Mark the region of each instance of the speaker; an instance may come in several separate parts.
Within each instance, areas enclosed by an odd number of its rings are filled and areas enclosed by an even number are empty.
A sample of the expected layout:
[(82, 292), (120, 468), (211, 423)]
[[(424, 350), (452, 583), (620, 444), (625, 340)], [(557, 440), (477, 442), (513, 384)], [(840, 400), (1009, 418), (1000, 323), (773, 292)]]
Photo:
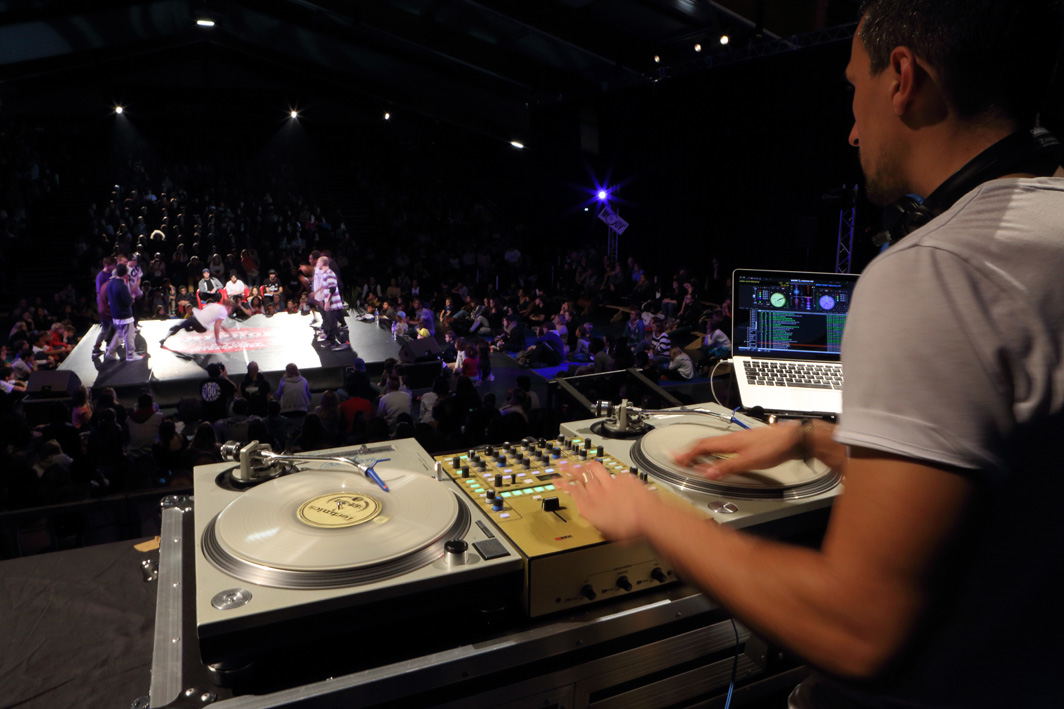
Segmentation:
[(407, 341), (400, 347), (399, 360), (405, 363), (430, 360), (439, 358), (442, 349), (434, 338), (430, 337)]
[(56, 398), (70, 398), (81, 385), (81, 381), (74, 371), (68, 370), (41, 370), (32, 373), (27, 383), (26, 396), (37, 399)]

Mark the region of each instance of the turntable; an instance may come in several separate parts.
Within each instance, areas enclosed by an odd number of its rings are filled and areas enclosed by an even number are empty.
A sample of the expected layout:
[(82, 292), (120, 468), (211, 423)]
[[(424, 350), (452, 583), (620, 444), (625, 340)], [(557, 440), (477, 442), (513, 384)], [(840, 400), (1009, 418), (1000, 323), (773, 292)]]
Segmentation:
[[(609, 454), (671, 488), (703, 510), (707, 511), (720, 523), (739, 528), (751, 527), (827, 508), (842, 489), (840, 474), (818, 461), (788, 461), (772, 468), (709, 480), (674, 463), (673, 454), (686, 449), (699, 439), (766, 424), (751, 418), (734, 416), (732, 411), (716, 404), (701, 405), (656, 411), (625, 410), (625, 415), (633, 418), (641, 428), (640, 436), (618, 437), (604, 440), (604, 448)], [(562, 433), (571, 436), (583, 436), (612, 428), (620, 416), (607, 417), (562, 424)]]
[(202, 659), (208, 663), (238, 664), (271, 647), (281, 647), (302, 639), (370, 629), (399, 620), (399, 616), (442, 610), (460, 599), (489, 604), (505, 603), (508, 596), (516, 598), (522, 569), (521, 556), (485, 522), (484, 515), (460, 493), (452, 481), (432, 478), (432, 459), (412, 440), (367, 447), (317, 451), (306, 456), (279, 456), (256, 444), (228, 451), (240, 462), (205, 466), (195, 469), (196, 616)]

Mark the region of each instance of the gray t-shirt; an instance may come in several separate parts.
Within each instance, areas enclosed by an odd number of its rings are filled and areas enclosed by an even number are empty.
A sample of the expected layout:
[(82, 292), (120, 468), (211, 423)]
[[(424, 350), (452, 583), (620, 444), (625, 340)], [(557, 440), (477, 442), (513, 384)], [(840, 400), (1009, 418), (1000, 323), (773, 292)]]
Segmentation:
[(1010, 179), (987, 182), (961, 199), (954, 207), (882, 254), (866, 269), (857, 286), (841, 349), (846, 379), (837, 441), (948, 466), (976, 481), (972, 513), (948, 553), (941, 554), (930, 605), (906, 654), (888, 676), (872, 685), (838, 682), (828, 683), (856, 706), (1052, 706), (1064, 700), (1056, 675), (1059, 670), (1057, 639), (1064, 631), (1057, 579), (1064, 577), (1064, 473), (1064, 307), (1064, 178)]

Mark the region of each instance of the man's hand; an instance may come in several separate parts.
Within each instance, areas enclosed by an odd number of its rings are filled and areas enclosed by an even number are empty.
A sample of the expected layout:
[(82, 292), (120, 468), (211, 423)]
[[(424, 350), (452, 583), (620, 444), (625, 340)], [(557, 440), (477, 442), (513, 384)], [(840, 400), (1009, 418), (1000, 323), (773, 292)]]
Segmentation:
[(620, 540), (644, 536), (643, 520), (656, 518), (659, 501), (635, 475), (622, 474), (615, 479), (598, 461), (587, 464), (583, 476), (577, 480), (577, 484), (568, 488), (582, 516), (599, 530), (607, 538)]
[[(796, 457), (801, 437), (800, 423), (788, 422), (765, 427), (759, 427), (719, 436), (706, 437), (698, 441), (688, 450), (675, 456), (675, 462), (684, 467), (691, 468), (710, 479), (717, 479), (731, 474), (773, 467)], [(722, 454), (730, 456), (726, 458), (704, 458)]]

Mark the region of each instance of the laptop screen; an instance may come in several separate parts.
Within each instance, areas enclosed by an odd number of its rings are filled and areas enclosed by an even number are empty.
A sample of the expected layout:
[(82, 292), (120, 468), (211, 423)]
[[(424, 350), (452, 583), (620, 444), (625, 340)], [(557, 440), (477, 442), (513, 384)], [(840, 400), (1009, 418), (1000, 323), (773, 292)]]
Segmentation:
[(739, 269), (733, 273), (733, 355), (763, 358), (800, 359), (839, 361), (843, 329), (850, 305), (853, 288), (858, 278), (857, 274), (842, 274), (751, 270)]

